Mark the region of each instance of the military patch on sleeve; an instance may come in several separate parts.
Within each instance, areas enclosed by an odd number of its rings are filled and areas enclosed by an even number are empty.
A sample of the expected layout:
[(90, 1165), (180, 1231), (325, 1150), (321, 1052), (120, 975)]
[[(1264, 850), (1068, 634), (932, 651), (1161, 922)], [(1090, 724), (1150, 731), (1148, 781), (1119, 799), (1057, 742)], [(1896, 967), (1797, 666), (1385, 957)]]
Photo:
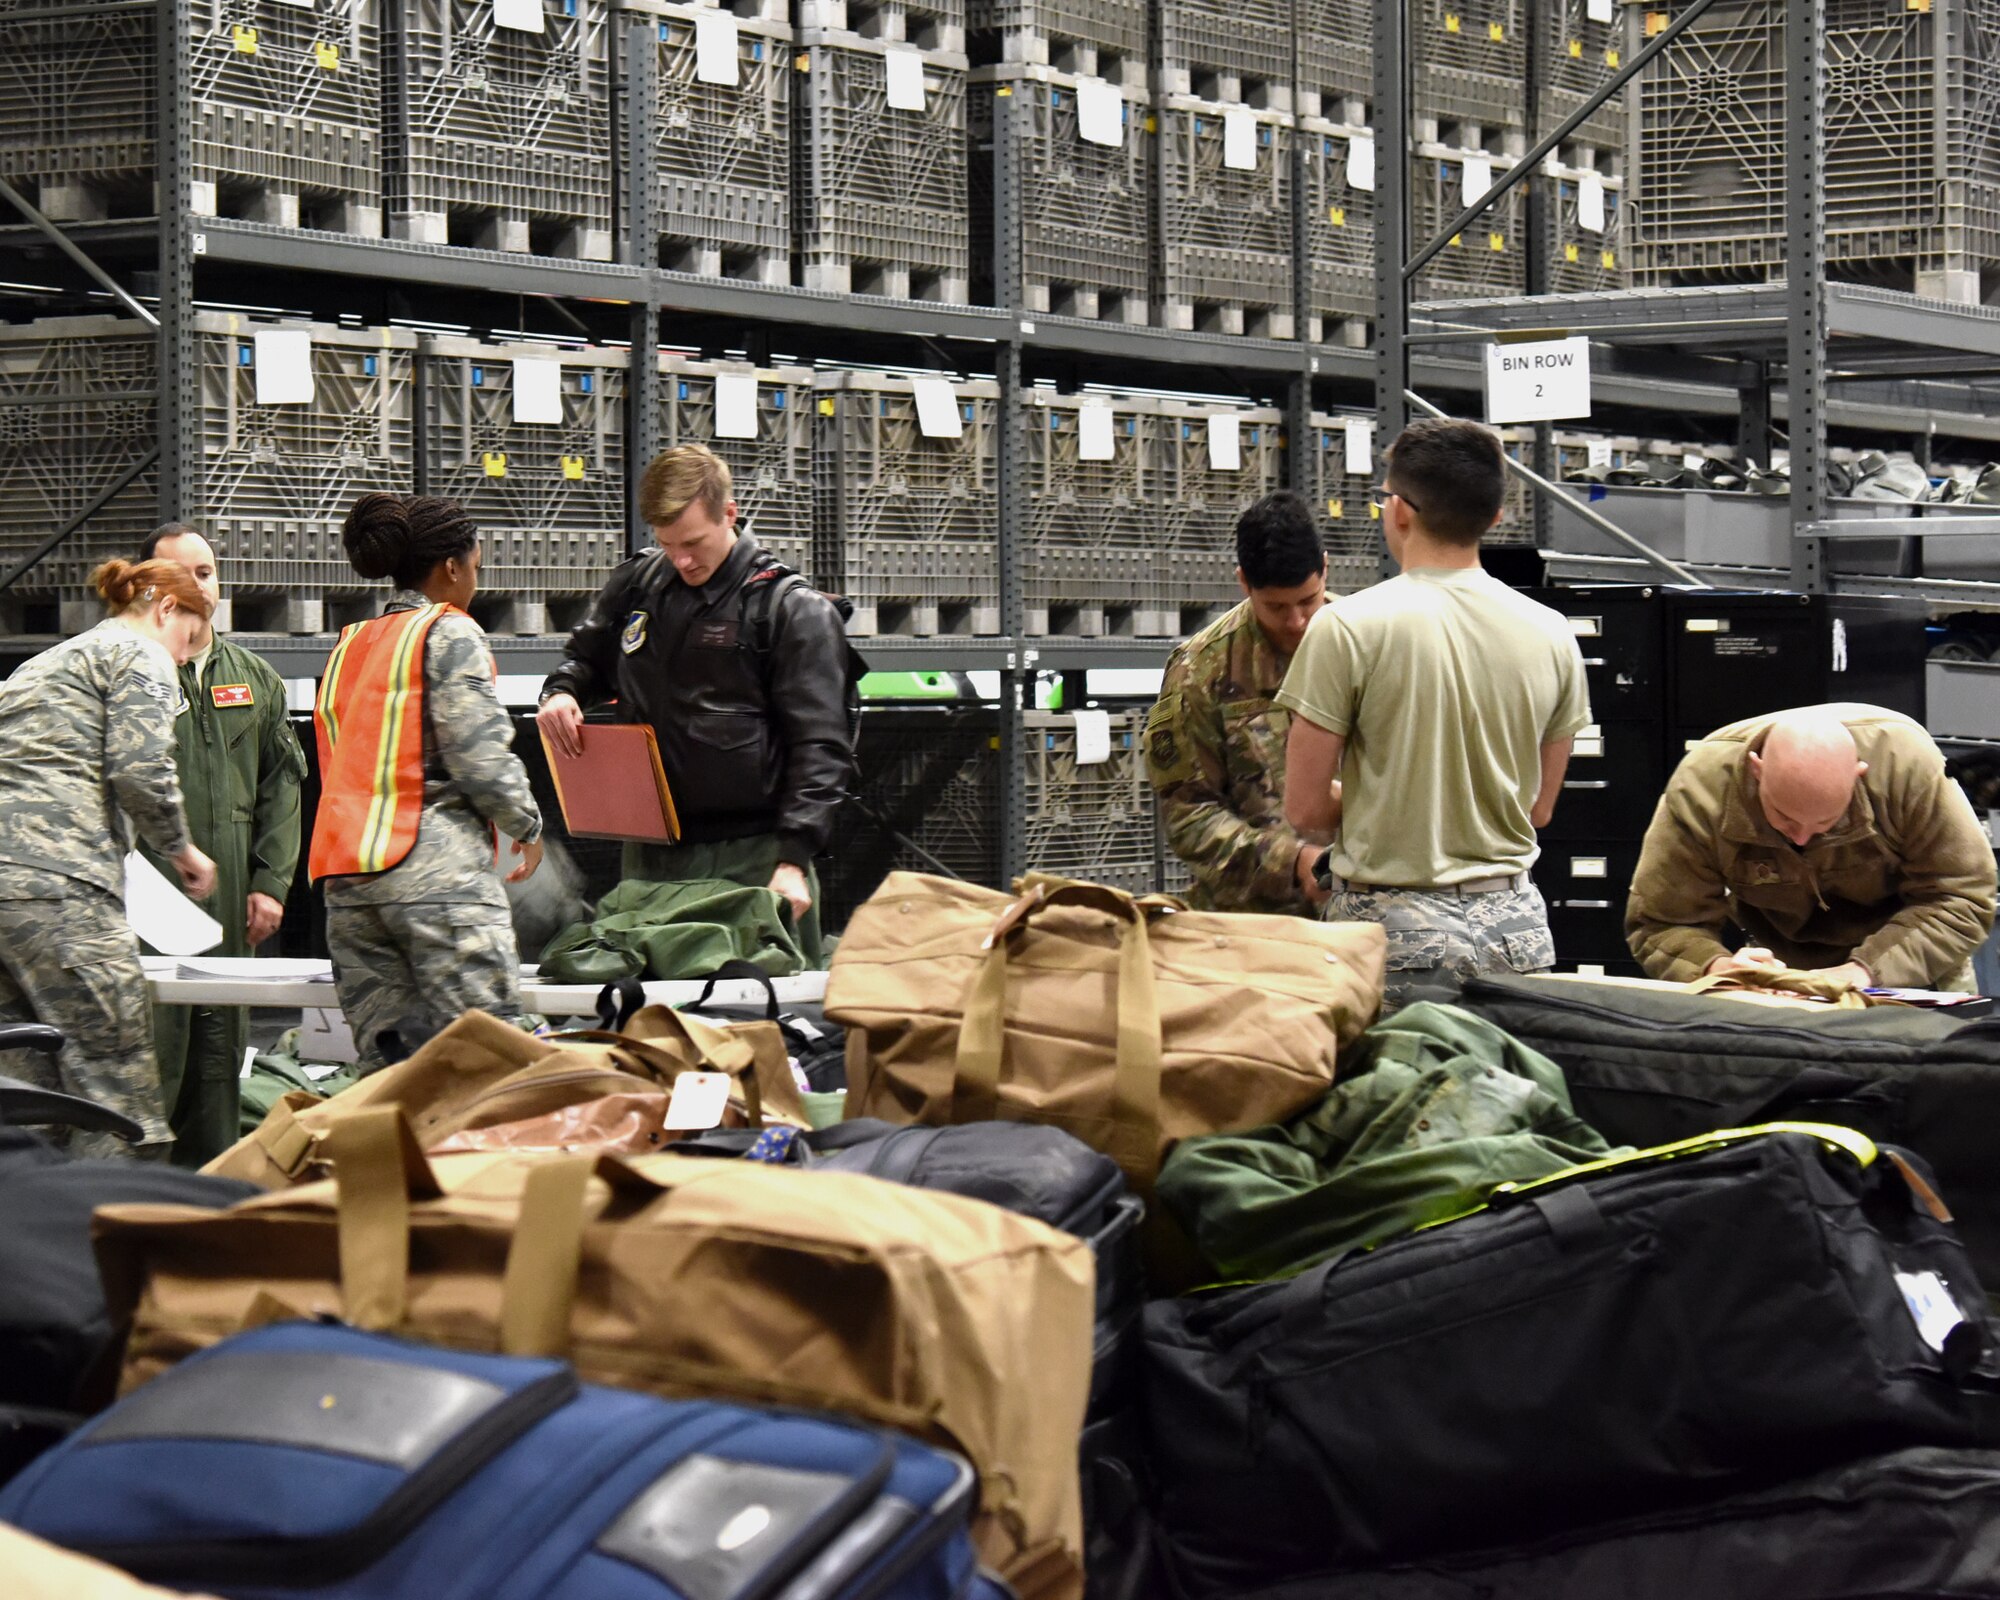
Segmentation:
[(1148, 714), (1143, 741), (1148, 767), (1158, 782), (1173, 782), (1192, 775), (1194, 766), (1180, 731), (1181, 697), (1179, 691), (1170, 691), (1161, 695)]
[(648, 628), (648, 613), (642, 609), (629, 614), (621, 636), (621, 648), (624, 654), (632, 654), (643, 648), (646, 641)]

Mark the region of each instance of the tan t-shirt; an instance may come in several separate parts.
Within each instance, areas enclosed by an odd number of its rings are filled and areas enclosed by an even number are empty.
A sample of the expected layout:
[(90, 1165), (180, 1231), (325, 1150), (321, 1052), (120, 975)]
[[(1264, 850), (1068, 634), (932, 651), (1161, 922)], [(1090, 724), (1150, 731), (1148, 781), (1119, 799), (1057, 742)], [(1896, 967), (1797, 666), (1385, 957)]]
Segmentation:
[(1364, 884), (1414, 887), (1445, 886), (1529, 869), (1539, 853), (1530, 817), (1540, 783), (1540, 746), (1573, 735), (1591, 721), (1580, 650), (1565, 618), (1477, 569), (1418, 569), (1332, 603), (1313, 618), (1276, 700), (1346, 741), (1342, 766), (1343, 820), (1331, 854), (1335, 874)]

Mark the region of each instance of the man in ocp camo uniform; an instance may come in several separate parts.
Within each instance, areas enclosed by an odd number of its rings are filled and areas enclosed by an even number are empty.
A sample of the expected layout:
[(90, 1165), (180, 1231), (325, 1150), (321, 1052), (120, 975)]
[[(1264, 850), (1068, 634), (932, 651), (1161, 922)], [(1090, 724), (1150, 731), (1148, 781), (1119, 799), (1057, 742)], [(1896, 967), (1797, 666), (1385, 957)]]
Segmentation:
[(1273, 702), (1310, 618), (1325, 604), (1325, 559), (1308, 505), (1296, 494), (1281, 491), (1248, 508), (1237, 525), (1238, 578), (1246, 599), (1177, 649), (1169, 659), (1160, 697), (1148, 717), (1143, 747), (1170, 845), (1193, 871), (1190, 903), (1209, 909), (1311, 915), (1326, 896), (1312, 876), (1323, 847), (1304, 842), (1284, 819), (1285, 744), (1291, 714)]

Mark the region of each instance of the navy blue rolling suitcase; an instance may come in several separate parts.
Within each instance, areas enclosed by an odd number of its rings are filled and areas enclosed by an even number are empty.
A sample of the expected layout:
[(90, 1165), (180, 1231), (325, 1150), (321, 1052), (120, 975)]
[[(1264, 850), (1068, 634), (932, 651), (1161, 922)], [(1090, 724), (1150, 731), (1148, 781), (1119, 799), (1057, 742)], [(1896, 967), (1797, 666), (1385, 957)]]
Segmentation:
[(1006, 1589), (980, 1573), (966, 1527), (977, 1500), (974, 1472), (963, 1460), (890, 1433), (807, 1415), (703, 1401), (677, 1402), (580, 1383), (566, 1363), (441, 1350), (332, 1324), (293, 1322), (250, 1331), (189, 1359), (90, 1422), (0, 1492), (0, 1519), (155, 1583), (243, 1600), (963, 1600), (996, 1600)]

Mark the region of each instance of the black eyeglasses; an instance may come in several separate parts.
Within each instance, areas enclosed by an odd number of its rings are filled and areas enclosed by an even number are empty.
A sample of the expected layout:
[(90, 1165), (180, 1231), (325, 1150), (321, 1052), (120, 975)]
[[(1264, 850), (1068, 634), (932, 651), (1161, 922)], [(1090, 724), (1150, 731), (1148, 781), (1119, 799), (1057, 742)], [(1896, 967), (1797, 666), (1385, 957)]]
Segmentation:
[(1422, 508), (1407, 496), (1391, 489), (1386, 485), (1379, 485), (1370, 499), (1371, 506), (1379, 516), (1385, 509), (1386, 499), (1397, 498), (1401, 499), (1414, 515), (1422, 516)]

